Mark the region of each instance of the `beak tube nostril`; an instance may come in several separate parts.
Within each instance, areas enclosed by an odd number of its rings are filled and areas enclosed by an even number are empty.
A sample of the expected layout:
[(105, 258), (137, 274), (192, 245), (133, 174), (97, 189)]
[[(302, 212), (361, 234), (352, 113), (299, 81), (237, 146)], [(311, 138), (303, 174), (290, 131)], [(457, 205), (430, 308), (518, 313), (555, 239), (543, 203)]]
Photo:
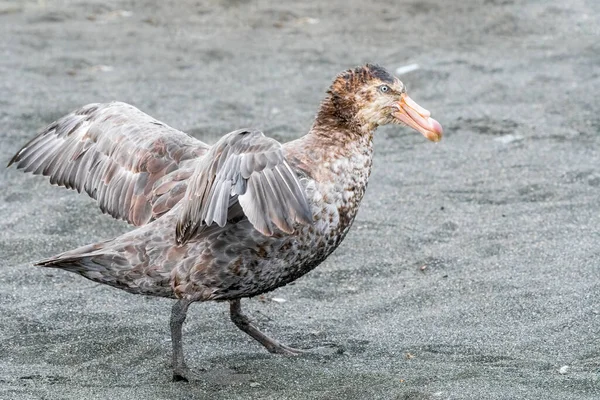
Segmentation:
[(402, 97), (402, 98), (406, 104), (408, 106), (414, 110), (418, 113), (423, 117), (426, 118), (430, 117), (431, 113), (427, 110), (419, 105), (407, 95), (405, 93)]

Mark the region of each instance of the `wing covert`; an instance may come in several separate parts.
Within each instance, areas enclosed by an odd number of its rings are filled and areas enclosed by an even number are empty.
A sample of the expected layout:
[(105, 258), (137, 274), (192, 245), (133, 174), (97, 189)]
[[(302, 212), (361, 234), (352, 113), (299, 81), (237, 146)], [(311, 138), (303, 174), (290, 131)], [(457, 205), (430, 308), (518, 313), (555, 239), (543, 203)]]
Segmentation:
[(256, 229), (268, 236), (272, 235), (276, 228), (288, 233), (293, 232), (295, 223), (312, 223), (312, 216), (305, 194), (296, 174), (285, 159), (281, 144), (275, 140), (264, 136), (262, 132), (254, 130), (237, 130), (222, 137), (199, 162), (188, 186), (176, 233), (178, 242), (183, 243), (189, 240), (204, 226), (209, 226), (214, 223), (222, 227), (227, 223), (230, 208), (237, 202), (242, 206), (243, 212)]

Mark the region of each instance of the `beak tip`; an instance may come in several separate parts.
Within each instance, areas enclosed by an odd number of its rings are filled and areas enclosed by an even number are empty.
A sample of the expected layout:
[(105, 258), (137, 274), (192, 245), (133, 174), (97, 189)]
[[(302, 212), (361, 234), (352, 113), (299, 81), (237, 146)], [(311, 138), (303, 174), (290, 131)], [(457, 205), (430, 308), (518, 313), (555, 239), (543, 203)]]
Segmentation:
[(434, 142), (438, 142), (442, 139), (443, 135), (443, 129), (440, 123), (436, 120), (432, 118), (428, 119), (429, 124), (432, 128), (427, 131), (426, 138)]
[(428, 132), (426, 136), (427, 139), (433, 142), (437, 142), (441, 141), (442, 137), (442, 134), (432, 132)]

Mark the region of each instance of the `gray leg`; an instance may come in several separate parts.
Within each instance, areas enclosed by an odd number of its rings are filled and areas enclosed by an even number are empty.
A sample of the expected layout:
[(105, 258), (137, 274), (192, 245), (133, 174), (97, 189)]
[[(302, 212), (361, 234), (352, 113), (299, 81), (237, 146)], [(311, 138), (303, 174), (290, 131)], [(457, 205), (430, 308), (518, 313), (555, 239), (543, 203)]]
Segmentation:
[(170, 321), (171, 337), (173, 353), (172, 355), (173, 381), (189, 381), (189, 371), (184, 361), (182, 342), (182, 331), (183, 323), (185, 322), (187, 310), (191, 302), (187, 300), (181, 299), (176, 302), (173, 306)]
[(269, 352), (274, 353), (288, 355), (299, 355), (304, 351), (286, 346), (271, 338), (264, 334), (251, 323), (247, 316), (244, 315), (241, 310), (241, 301), (237, 299), (230, 301), (230, 317), (232, 321), (238, 328), (246, 333), (263, 345)]

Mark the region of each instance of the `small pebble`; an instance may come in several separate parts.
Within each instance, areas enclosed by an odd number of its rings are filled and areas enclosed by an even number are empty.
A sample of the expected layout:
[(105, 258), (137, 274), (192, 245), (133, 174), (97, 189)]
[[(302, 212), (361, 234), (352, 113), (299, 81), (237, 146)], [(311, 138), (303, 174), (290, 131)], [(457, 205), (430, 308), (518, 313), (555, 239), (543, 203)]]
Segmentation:
[(494, 139), (494, 140), (503, 144), (508, 144), (514, 142), (519, 141), (524, 139), (524, 137), (519, 135), (508, 134), (506, 135), (500, 136)]
[(559, 373), (562, 374), (566, 374), (568, 371), (570, 367), (568, 366), (563, 366), (559, 369)]
[(402, 66), (397, 68), (395, 72), (396, 72), (396, 75), (399, 75), (406, 74), (406, 73), (414, 71), (420, 68), (421, 67), (417, 64), (410, 64), (408, 65)]

